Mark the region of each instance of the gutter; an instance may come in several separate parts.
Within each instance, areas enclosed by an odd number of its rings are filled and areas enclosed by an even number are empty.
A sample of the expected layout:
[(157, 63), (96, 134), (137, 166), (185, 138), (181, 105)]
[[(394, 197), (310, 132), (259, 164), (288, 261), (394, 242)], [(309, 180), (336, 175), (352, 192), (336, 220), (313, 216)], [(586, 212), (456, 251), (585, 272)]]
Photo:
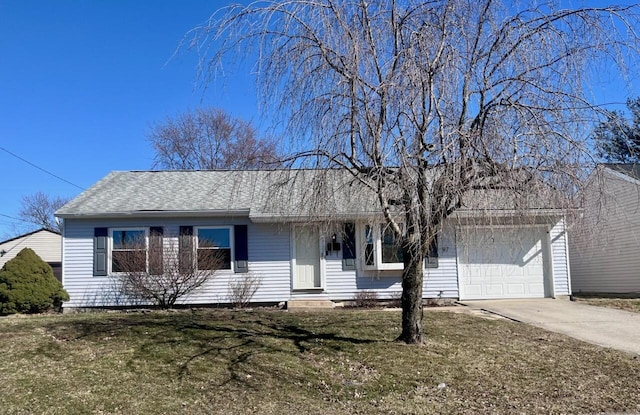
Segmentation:
[(451, 215), (450, 218), (467, 218), (490, 217), (502, 217), (525, 216), (563, 216), (566, 210), (558, 208), (546, 208), (544, 209), (523, 209), (519, 210), (515, 209), (496, 209), (458, 210)]
[(236, 209), (234, 210), (186, 210), (182, 211), (166, 210), (143, 210), (115, 212), (91, 213), (72, 213), (70, 214), (60, 213), (55, 216), (63, 219), (94, 219), (103, 218), (107, 219), (112, 218), (143, 218), (156, 217), (171, 218), (194, 217), (249, 217), (250, 209)]

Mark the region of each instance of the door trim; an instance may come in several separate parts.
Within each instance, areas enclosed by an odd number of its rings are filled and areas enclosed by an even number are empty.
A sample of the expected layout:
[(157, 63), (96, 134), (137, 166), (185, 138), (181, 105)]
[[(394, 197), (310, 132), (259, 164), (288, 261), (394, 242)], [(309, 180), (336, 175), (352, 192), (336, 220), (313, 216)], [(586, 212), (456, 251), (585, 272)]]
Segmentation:
[[(312, 292), (310, 293), (323, 292), (325, 289), (326, 260), (324, 248), (324, 236), (321, 235), (319, 227), (314, 225), (292, 225), (290, 233), (290, 267), (291, 287), (291, 291), (300, 292)], [(299, 229), (310, 229), (318, 235), (317, 247), (319, 254), (319, 287), (296, 288), (296, 236)]]

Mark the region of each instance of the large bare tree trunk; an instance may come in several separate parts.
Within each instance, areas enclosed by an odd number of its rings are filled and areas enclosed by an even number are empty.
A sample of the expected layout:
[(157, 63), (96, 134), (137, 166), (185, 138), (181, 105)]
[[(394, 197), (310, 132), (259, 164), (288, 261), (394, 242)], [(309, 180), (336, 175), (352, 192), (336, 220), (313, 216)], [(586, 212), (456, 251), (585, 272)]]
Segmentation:
[(422, 293), (423, 273), (422, 261), (423, 257), (420, 251), (414, 247), (413, 249), (405, 247), (404, 252), (405, 252), (404, 267), (402, 279), (402, 332), (397, 340), (411, 344), (421, 344), (423, 340), (422, 322), (423, 318)]

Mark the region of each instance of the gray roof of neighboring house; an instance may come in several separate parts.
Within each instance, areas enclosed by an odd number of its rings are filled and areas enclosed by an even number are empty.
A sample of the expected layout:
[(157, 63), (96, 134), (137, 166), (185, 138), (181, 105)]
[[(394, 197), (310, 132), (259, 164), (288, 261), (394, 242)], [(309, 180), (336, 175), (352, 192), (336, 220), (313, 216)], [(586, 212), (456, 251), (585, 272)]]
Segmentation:
[(614, 171), (622, 173), (637, 180), (640, 180), (640, 164), (630, 163), (605, 163), (604, 166)]
[[(207, 171), (146, 171), (112, 172), (57, 211), (56, 215), (64, 218), (75, 217), (152, 216), (196, 216), (235, 215), (248, 216), (253, 220), (333, 218), (381, 215), (376, 193), (367, 188), (347, 171), (338, 169), (316, 170), (301, 170), (245, 171), (211, 170)], [(466, 211), (513, 209), (522, 199), (502, 191), (474, 191), (467, 199)], [(528, 196), (528, 208), (545, 209), (550, 206), (537, 196), (532, 204)]]

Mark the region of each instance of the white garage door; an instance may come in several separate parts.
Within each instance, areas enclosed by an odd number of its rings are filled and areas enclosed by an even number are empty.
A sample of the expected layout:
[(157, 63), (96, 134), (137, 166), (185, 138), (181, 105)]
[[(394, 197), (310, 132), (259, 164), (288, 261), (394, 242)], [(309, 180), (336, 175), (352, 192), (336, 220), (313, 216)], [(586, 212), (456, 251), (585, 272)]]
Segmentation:
[(479, 229), (461, 228), (458, 233), (458, 242), (457, 246), (459, 270), (459, 294), (461, 299), (539, 298), (545, 296), (545, 283), (542, 239), (546, 235), (541, 227), (527, 227), (525, 228), (490, 228)]

